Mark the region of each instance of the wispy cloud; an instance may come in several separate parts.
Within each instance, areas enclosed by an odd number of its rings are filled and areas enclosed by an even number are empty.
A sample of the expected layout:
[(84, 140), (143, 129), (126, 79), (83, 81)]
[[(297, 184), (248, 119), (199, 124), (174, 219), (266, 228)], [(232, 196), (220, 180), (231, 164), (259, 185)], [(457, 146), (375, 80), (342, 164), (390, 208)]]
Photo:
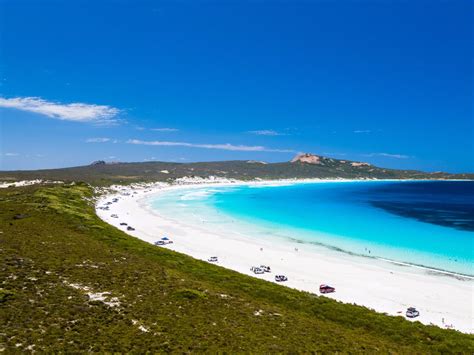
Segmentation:
[(272, 130), (256, 130), (252, 131), (247, 131), (247, 133), (264, 136), (278, 136), (287, 135), (286, 133), (276, 132), (278, 131)]
[(4, 156), (11, 157), (15, 157), (20, 155), (19, 153), (7, 152), (3, 154)]
[(293, 153), (295, 150), (281, 149), (277, 149), (269, 148), (262, 146), (233, 145), (231, 144), (198, 144), (186, 142), (155, 141), (144, 141), (135, 139), (131, 139), (126, 142), (129, 144), (141, 145), (158, 146), (176, 146), (196, 148), (211, 149), (223, 150), (234, 151), (263, 152)]
[(399, 159), (406, 159), (411, 158), (410, 156), (406, 155), (399, 154), (381, 153), (371, 153), (369, 154), (363, 154), (363, 156), (368, 157), (377, 157), (377, 156), (381, 157), (385, 157)]
[(150, 129), (153, 131), (162, 132), (174, 132), (179, 131), (179, 129), (173, 128), (168, 128), (164, 127), (166, 128), (154, 128)]
[(354, 130), (353, 133), (358, 134), (365, 134), (363, 133), (367, 134), (373, 132), (370, 130)]
[(88, 143), (105, 143), (111, 141), (111, 140), (112, 139), (103, 137), (99, 137), (97, 138), (90, 138), (85, 141)]
[(152, 158), (146, 158), (142, 160), (145, 162), (154, 161), (158, 160), (154, 157), (150, 157)]
[(326, 152), (321, 153), (325, 156), (347, 156), (347, 153), (342, 153)]
[(116, 116), (120, 113), (119, 109), (110, 106), (80, 103), (72, 103), (66, 104), (48, 101), (38, 97), (28, 97), (4, 98), (0, 97), (0, 107), (13, 109), (40, 114), (51, 118), (76, 122), (102, 124), (115, 124), (119, 122)]

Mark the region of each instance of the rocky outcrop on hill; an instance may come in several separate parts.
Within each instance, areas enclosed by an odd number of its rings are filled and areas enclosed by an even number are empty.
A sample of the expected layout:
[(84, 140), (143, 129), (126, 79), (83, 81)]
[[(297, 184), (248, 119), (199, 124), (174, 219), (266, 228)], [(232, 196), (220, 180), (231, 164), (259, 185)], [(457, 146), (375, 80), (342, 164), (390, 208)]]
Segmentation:
[(321, 164), (321, 157), (313, 154), (307, 153), (300, 153), (302, 154), (297, 154), (291, 161), (291, 163), (295, 163), (300, 162), (298, 163), (317, 164)]
[(370, 164), (365, 162), (353, 162), (350, 164), (354, 167), (369, 166), (370, 166)]
[(106, 162), (102, 160), (97, 160), (99, 161), (95, 161), (90, 164), (92, 166), (102, 165), (106, 165)]

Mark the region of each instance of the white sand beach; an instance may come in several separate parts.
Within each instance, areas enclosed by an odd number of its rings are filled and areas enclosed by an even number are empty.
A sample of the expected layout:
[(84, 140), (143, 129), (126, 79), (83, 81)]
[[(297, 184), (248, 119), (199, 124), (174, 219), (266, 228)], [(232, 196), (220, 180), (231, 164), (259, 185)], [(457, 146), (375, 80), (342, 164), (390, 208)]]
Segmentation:
[[(204, 223), (200, 224), (183, 218), (175, 219), (163, 216), (147, 206), (146, 199), (156, 194), (173, 189), (239, 184), (239, 182), (217, 181), (209, 186), (209, 181), (195, 181), (191, 179), (182, 181), (178, 185), (158, 184), (124, 187), (115, 187), (115, 191), (105, 195), (97, 201), (97, 207), (102, 207), (108, 202), (117, 201), (108, 205), (108, 210), (98, 208), (97, 212), (101, 219), (136, 237), (152, 244), (166, 234), (174, 242), (163, 247), (186, 254), (198, 259), (205, 260), (212, 256), (218, 256), (218, 265), (249, 275), (273, 282), (276, 274), (284, 274), (289, 278), (283, 285), (297, 289), (319, 294), (319, 285), (326, 283), (336, 288), (336, 292), (325, 296), (347, 303), (355, 303), (389, 315), (405, 317), (405, 312), (408, 307), (415, 306), (420, 312), (420, 316), (414, 320), (427, 324), (432, 324), (445, 328), (451, 328), (468, 333), (474, 333), (474, 279), (435, 272), (424, 268), (399, 264), (377, 259), (351, 255), (322, 247), (309, 247), (289, 241), (253, 239), (250, 232), (246, 235), (229, 231), (224, 232)], [(272, 272), (254, 276), (249, 267), (262, 265), (270, 265)], [(268, 182), (262, 181), (251, 184), (282, 184), (295, 182)], [(134, 227), (134, 231), (127, 231), (127, 226), (121, 226), (120, 222), (125, 222)], [(117, 215), (116, 219), (110, 215)]]

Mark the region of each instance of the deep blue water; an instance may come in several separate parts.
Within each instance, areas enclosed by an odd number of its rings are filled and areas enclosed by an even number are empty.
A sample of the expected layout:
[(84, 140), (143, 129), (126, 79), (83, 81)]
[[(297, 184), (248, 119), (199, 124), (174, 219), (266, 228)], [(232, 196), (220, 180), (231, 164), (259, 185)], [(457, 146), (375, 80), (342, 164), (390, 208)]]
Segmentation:
[(208, 206), (233, 218), (262, 226), (270, 232), (278, 230), (280, 234), (302, 243), (322, 245), (355, 254), (378, 257), (473, 276), (474, 256), (474, 182), (443, 181), (439, 182), (358, 182), (299, 184), (289, 186), (263, 187), (244, 186), (218, 189), (202, 194), (201, 198), (179, 202), (196, 213)]
[(374, 188), (366, 189), (362, 192), (367, 195), (367, 200), (374, 206), (404, 217), (410, 218), (414, 218), (420, 221), (473, 232), (474, 230), (474, 182), (462, 182), (430, 182), (394, 183)]

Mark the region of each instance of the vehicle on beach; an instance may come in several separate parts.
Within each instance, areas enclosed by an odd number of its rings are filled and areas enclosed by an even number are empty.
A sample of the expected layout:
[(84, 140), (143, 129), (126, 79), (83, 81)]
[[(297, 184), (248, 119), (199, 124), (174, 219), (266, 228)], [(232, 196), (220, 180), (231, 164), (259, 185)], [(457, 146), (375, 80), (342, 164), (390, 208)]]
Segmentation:
[(284, 275), (276, 275), (275, 277), (275, 281), (278, 282), (283, 282), (288, 281), (288, 278)]
[(112, 201), (113, 203), (118, 202), (118, 198), (114, 198)]
[(406, 316), (409, 318), (415, 318), (419, 316), (419, 312), (416, 308), (412, 307), (409, 307), (406, 312)]
[(335, 292), (335, 288), (325, 284), (323, 284), (319, 286), (320, 293), (326, 294), (327, 293), (331, 293)]
[(128, 224), (124, 222), (121, 222), (120, 225), (125, 226)]
[(160, 241), (155, 242), (155, 245), (161, 245), (172, 244), (173, 242), (173, 241), (166, 237), (164, 237), (159, 240)]
[(261, 268), (260, 267), (252, 266), (250, 269), (250, 271), (254, 272), (254, 274), (264, 274), (264, 270)]
[(213, 257), (208, 258), (208, 262), (218, 262), (218, 257), (216, 256), (211, 256)]
[(270, 273), (271, 271), (271, 270), (270, 266), (260, 265), (260, 268), (265, 272)]
[(127, 229), (129, 231), (133, 231), (136, 229), (130, 226), (128, 226)]
[(114, 218), (118, 218), (118, 215), (116, 214), (112, 214), (111, 217)]

